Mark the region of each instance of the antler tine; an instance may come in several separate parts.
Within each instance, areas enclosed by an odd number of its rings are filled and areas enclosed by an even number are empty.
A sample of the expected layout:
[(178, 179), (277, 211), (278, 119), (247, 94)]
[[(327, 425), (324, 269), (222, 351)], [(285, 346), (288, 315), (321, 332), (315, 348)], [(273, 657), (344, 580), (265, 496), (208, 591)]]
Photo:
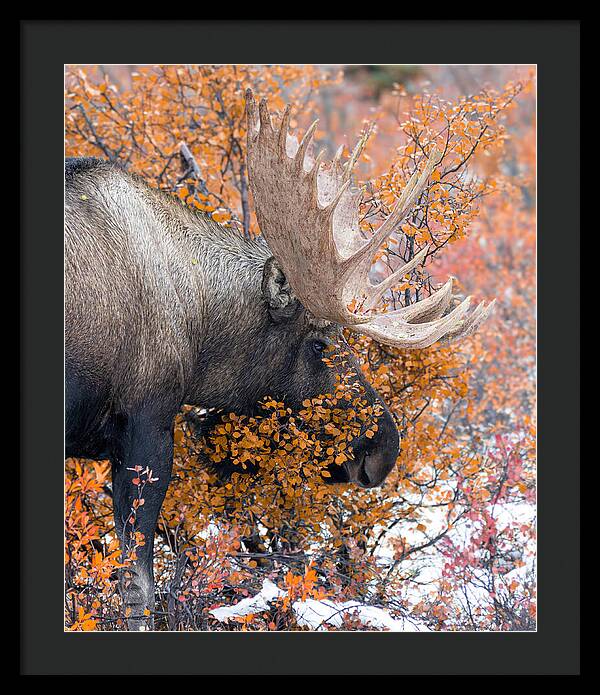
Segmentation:
[(287, 141), (289, 129), (289, 125), (291, 116), (291, 105), (287, 104), (283, 115), (280, 127), (278, 139), (279, 154), (281, 158), (287, 155)]
[(452, 300), (453, 277), (449, 279), (443, 286), (426, 298), (409, 305), (399, 310), (404, 320), (413, 323), (420, 323), (429, 322), (443, 316), (446, 311), (449, 307)]
[(316, 119), (306, 131), (301, 141), (295, 156), (296, 164), (298, 170), (302, 172), (304, 168), (305, 156), (309, 146), (312, 141), (316, 129), (318, 124), (318, 119)]
[(341, 159), (342, 153), (343, 155), (344, 146), (343, 144), (338, 147), (334, 156), (333, 163), (334, 165), (338, 165)]
[(374, 129), (375, 124), (371, 121), (357, 142), (348, 161), (345, 165), (344, 170), (344, 180), (350, 180), (353, 170), (369, 139)]
[(426, 185), (428, 180), (440, 157), (439, 151), (435, 148), (421, 173), (415, 172), (409, 180), (392, 212), (381, 225), (369, 241), (351, 257), (347, 259), (346, 264), (350, 267), (355, 266), (370, 267), (373, 258), (387, 237), (393, 232), (395, 228), (410, 211)]
[(469, 297), (447, 314), (452, 300), (452, 278), (429, 297), (409, 306), (386, 313), (373, 315), (372, 311), (385, 292), (427, 259), (430, 249), (428, 245), (377, 285), (369, 281), (369, 271), (374, 257), (381, 245), (415, 205), (441, 155), (434, 148), (421, 171), (413, 174), (392, 212), (369, 240), (365, 242), (359, 227), (360, 191), (352, 188), (352, 172), (374, 128), (373, 122), (367, 125), (345, 164), (341, 165), (343, 147), (339, 147), (332, 162), (323, 163), (324, 151), (314, 158), (309, 153), (318, 120), (308, 128), (300, 143), (289, 131), (291, 108), (287, 105), (278, 129), (274, 129), (267, 105), (263, 99), (258, 107), (252, 93), (248, 89), (246, 110), (248, 122), (248, 172), (258, 223), (271, 251), (296, 296), (315, 318), (338, 323), (395, 347), (425, 347), (445, 336), (455, 339), (473, 332), (488, 316), (492, 307), (480, 304), (468, 318)]
[(259, 114), (260, 124), (259, 137), (267, 139), (273, 136), (273, 130), (271, 117), (266, 99), (261, 99), (259, 106)]
[(317, 177), (319, 172), (319, 168), (326, 153), (326, 149), (321, 149), (317, 156), (312, 164), (312, 169), (309, 171), (316, 184)]
[(481, 302), (471, 314), (458, 326), (454, 330), (447, 333), (444, 337), (444, 342), (447, 343), (455, 342), (472, 334), (489, 318), (492, 313), (497, 300), (495, 299), (486, 306), (485, 302)]
[(394, 272), (371, 289), (369, 288), (367, 305), (364, 309), (371, 309), (375, 306), (386, 291), (398, 283), (400, 279), (412, 271), (420, 264), (424, 262), (430, 248), (428, 245), (415, 255), (412, 260), (398, 268)]
[(470, 305), (471, 298), (467, 297), (446, 316), (429, 322), (421, 323), (409, 323), (404, 320), (403, 309), (379, 315), (374, 320), (367, 323), (354, 326), (353, 330), (373, 338), (380, 342), (391, 346), (403, 348), (425, 348), (431, 345), (447, 334), (459, 330)]
[(248, 127), (247, 130), (247, 135), (249, 141), (250, 137), (256, 135), (259, 129), (259, 121), (257, 108), (253, 93), (251, 89), (246, 89), (246, 114)]

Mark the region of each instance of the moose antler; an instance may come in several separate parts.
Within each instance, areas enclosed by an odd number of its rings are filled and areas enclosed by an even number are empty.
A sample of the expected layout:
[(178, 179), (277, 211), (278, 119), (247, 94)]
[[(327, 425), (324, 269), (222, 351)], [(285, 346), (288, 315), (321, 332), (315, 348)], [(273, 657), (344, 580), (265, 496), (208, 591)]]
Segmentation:
[(347, 162), (341, 163), (342, 146), (331, 162), (323, 162), (323, 151), (314, 159), (309, 149), (318, 121), (312, 124), (300, 142), (289, 133), (290, 105), (286, 107), (279, 127), (275, 129), (265, 99), (257, 106), (252, 90), (246, 92), (246, 110), (248, 125), (247, 159), (250, 185), (259, 226), (294, 293), (308, 311), (317, 318), (339, 323), (388, 345), (417, 348), (426, 347), (442, 338), (455, 339), (473, 332), (489, 315), (494, 302), (487, 306), (482, 302), (468, 317), (469, 297), (444, 316), (452, 301), (452, 279), (430, 296), (414, 304), (383, 314), (372, 313), (382, 295), (426, 259), (430, 247), (425, 247), (408, 262), (375, 286), (368, 277), (374, 257), (382, 244), (413, 208), (441, 157), (434, 148), (421, 172), (414, 172), (393, 211), (369, 240), (364, 240), (359, 227), (359, 208), (362, 192), (351, 188), (352, 171), (372, 131), (370, 126), (359, 140)]

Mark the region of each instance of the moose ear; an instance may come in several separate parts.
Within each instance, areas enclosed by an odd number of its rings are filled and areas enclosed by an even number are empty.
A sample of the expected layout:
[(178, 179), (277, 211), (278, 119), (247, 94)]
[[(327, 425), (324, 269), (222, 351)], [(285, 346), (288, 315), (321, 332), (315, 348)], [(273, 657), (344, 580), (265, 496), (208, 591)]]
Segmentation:
[(265, 263), (263, 270), (262, 285), (262, 293), (267, 305), (272, 319), (276, 322), (280, 322), (291, 318), (296, 312), (300, 304), (293, 294), (290, 286), (283, 272), (277, 264), (274, 257), (270, 257)]

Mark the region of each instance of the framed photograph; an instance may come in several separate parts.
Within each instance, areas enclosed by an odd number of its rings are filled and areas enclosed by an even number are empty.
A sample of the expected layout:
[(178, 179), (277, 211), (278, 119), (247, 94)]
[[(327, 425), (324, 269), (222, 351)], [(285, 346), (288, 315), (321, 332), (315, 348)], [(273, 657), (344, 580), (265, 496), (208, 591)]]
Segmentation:
[[(578, 265), (578, 23), (439, 22), (23, 22), (23, 146), (22, 150), (23, 292), (23, 642), (22, 674), (370, 675), (578, 674), (578, 325), (564, 341), (558, 324), (578, 320), (577, 287), (557, 293), (553, 274)], [(282, 42), (282, 50), (250, 50), (269, 37)], [(336, 41), (358, 47), (332, 61)], [(557, 129), (561, 130), (559, 197), (556, 177)], [(554, 35), (565, 45), (559, 63), (551, 49)], [(566, 508), (559, 525), (549, 512), (556, 503)], [(560, 579), (551, 571), (563, 542)], [(574, 608), (555, 615), (561, 595)], [(147, 49), (157, 35), (168, 50)]]

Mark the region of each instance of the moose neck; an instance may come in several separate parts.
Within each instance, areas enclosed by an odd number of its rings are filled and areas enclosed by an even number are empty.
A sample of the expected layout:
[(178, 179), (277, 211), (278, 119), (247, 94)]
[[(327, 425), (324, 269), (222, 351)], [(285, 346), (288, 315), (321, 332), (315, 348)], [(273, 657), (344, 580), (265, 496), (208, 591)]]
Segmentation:
[[(239, 373), (247, 363), (249, 346), (257, 344), (268, 318), (261, 290), (263, 266), (270, 252), (263, 240), (248, 240), (234, 230), (221, 226), (208, 217), (193, 214), (186, 221), (183, 233), (177, 234), (177, 242), (197, 289), (198, 304), (189, 311), (190, 339), (192, 364), (186, 386), (185, 402), (210, 407), (225, 407), (233, 401), (240, 402), (253, 399), (253, 394), (242, 393), (239, 386), (244, 380)], [(226, 371), (222, 369), (222, 364), (229, 365)]]

